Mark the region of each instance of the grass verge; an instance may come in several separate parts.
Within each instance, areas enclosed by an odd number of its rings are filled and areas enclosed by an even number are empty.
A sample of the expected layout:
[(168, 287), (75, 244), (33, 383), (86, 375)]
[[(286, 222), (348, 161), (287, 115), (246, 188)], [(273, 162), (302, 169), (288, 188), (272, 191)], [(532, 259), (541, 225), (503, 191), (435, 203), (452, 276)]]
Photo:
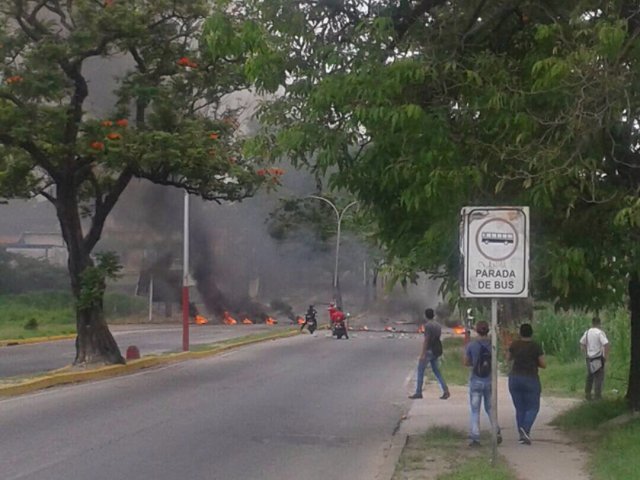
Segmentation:
[(484, 445), (477, 448), (466, 448), (466, 434), (447, 427), (434, 427), (421, 435), (409, 436), (396, 467), (392, 480), (414, 480), (430, 478), (441, 480), (516, 480), (515, 476), (501, 458), (495, 466), (490, 465), (491, 451), (489, 438), (484, 439)]
[[(451, 337), (443, 339), (443, 354), (441, 358), (440, 368), (442, 373), (448, 385), (467, 385), (469, 378), (469, 369), (463, 365), (464, 339), (459, 337)], [(427, 376), (431, 373), (430, 369), (427, 369)]]
[(574, 441), (580, 444), (582, 448), (590, 453), (589, 468), (593, 480), (626, 480), (637, 478), (640, 470), (640, 416), (630, 414), (624, 400), (620, 398), (591, 402), (585, 402), (563, 413), (554, 420), (553, 424), (559, 427), (572, 437)]
[[(76, 330), (75, 319), (74, 302), (70, 292), (37, 292), (25, 294), (5, 295), (0, 295), (0, 340), (16, 340), (74, 334)], [(104, 311), (107, 319), (120, 318), (138, 314), (146, 309), (146, 301), (140, 298), (116, 293), (108, 293), (105, 297), (105, 304)]]

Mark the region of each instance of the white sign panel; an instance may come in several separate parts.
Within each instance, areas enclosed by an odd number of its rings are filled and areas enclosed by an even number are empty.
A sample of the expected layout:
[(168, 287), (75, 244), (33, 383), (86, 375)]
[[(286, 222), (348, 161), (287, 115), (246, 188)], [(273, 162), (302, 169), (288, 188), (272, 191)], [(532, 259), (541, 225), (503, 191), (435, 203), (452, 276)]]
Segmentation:
[(460, 239), (463, 273), (461, 291), (462, 297), (528, 297), (529, 267), (529, 207), (464, 207), (461, 213), (462, 217)]

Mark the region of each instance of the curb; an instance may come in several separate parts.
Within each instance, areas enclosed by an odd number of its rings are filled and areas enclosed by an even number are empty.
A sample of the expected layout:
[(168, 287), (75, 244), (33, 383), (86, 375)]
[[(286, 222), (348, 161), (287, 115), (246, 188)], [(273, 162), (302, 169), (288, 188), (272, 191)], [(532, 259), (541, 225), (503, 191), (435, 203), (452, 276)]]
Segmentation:
[(222, 345), (213, 345), (207, 349), (200, 351), (193, 351), (174, 353), (157, 356), (152, 356), (130, 361), (124, 365), (110, 365), (84, 371), (76, 371), (72, 372), (66, 371), (71, 367), (65, 367), (34, 379), (26, 380), (12, 385), (0, 386), (0, 397), (12, 397), (56, 386), (110, 378), (127, 374), (144, 369), (181, 362), (186, 360), (199, 359), (217, 355), (230, 350), (252, 344), (294, 336), (299, 334), (297, 328), (283, 332), (279, 332), (261, 337), (239, 337)]
[(51, 341), (55, 341), (73, 339), (76, 337), (76, 334), (68, 334), (66, 335), (60, 335), (45, 337), (36, 337), (25, 339), (16, 339), (0, 340), (0, 347), (7, 347), (20, 345), (27, 344), (42, 343)]

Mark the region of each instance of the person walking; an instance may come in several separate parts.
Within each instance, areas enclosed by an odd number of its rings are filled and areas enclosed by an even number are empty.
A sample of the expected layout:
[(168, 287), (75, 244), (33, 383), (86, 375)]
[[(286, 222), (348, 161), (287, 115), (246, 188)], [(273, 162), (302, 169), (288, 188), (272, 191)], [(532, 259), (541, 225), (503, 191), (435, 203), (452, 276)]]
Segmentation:
[(520, 338), (512, 343), (508, 350), (508, 358), (512, 363), (508, 379), (508, 386), (516, 412), (516, 421), (519, 434), (519, 443), (531, 445), (530, 433), (540, 408), (541, 386), (538, 373), (538, 368), (547, 368), (542, 347), (532, 339), (533, 331), (531, 324), (525, 323), (520, 326)]
[(411, 399), (423, 399), (422, 389), (427, 362), (429, 364), (441, 388), (442, 392), (440, 399), (447, 400), (450, 396), (449, 389), (439, 369), (438, 360), (443, 351), (441, 340), (441, 326), (434, 320), (435, 314), (433, 309), (427, 308), (425, 311), (426, 320), (423, 345), (421, 354), (419, 358), (417, 370), (416, 389), (414, 394), (408, 397)]
[[(585, 398), (588, 400), (600, 400), (602, 397), (602, 390), (604, 382), (605, 372), (605, 366), (609, 351), (609, 342), (606, 335), (601, 329), (601, 320), (598, 316), (592, 318), (592, 327), (587, 330), (582, 336), (579, 342), (582, 350), (586, 358), (587, 373), (585, 385)], [(592, 396), (592, 389), (594, 395)]]
[[(491, 408), (492, 390), (491, 341), (489, 337), (489, 324), (485, 321), (478, 321), (475, 326), (477, 338), (469, 342), (465, 347), (464, 366), (472, 367), (470, 372), (469, 385), (470, 415), (470, 423), (469, 446), (474, 447), (480, 445), (480, 411), (483, 402), (484, 408), (491, 424)], [(497, 444), (503, 442), (499, 426), (497, 426)]]

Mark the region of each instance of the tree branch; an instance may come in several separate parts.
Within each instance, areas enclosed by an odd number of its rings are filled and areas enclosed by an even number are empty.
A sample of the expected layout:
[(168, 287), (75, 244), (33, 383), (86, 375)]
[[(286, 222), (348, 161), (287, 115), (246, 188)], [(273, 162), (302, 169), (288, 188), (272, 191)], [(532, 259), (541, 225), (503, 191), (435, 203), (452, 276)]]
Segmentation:
[(133, 177), (133, 172), (128, 168), (122, 171), (108, 194), (98, 202), (99, 195), (96, 195), (96, 210), (92, 219), (91, 227), (83, 240), (85, 249), (91, 252), (101, 237), (102, 232), (106, 219), (118, 200), (120, 196)]
[(6, 133), (0, 132), (0, 143), (5, 145), (22, 149), (29, 154), (36, 164), (40, 166), (55, 180), (59, 179), (59, 172), (49, 160), (46, 156), (43, 151), (39, 149), (35, 143), (31, 141), (19, 141)]
[[(437, 7), (446, 4), (448, 0), (422, 0), (417, 4), (405, 15), (401, 12), (391, 17), (394, 25), (394, 29), (399, 39), (402, 39), (409, 29), (425, 14)], [(400, 2), (402, 4), (407, 2)]]

